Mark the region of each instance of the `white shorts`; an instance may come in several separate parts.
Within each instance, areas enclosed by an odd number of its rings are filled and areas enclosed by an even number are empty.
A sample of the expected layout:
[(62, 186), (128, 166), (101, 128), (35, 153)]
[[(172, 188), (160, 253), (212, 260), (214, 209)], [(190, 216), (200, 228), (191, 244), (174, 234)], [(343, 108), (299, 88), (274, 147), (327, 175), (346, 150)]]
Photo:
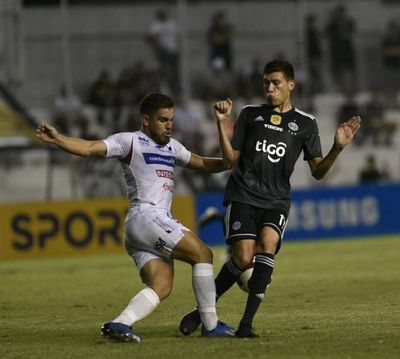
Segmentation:
[(172, 251), (177, 244), (184, 236), (183, 230), (190, 231), (173, 217), (170, 212), (164, 209), (158, 208), (152, 205), (142, 204), (135, 206), (129, 210), (126, 220), (125, 227), (125, 236), (124, 240), (126, 249), (128, 253), (133, 259), (139, 271), (150, 259), (162, 259), (172, 265), (173, 261), (170, 256)]

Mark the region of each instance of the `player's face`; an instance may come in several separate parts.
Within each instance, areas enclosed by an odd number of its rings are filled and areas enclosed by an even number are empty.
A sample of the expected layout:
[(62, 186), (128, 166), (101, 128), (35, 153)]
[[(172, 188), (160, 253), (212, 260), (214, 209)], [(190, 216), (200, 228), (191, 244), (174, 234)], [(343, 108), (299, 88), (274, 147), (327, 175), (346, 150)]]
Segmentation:
[(266, 96), (266, 100), (268, 104), (274, 107), (280, 107), (290, 103), (290, 94), (293, 89), (295, 85), (295, 80), (287, 80), (282, 72), (274, 72), (269, 74), (264, 74), (263, 79), (264, 87), (264, 91)]
[(161, 145), (166, 145), (170, 140), (172, 134), (172, 130), (173, 120), (175, 116), (175, 108), (161, 108), (150, 116), (145, 116), (144, 124), (147, 129), (147, 134), (157, 143)]

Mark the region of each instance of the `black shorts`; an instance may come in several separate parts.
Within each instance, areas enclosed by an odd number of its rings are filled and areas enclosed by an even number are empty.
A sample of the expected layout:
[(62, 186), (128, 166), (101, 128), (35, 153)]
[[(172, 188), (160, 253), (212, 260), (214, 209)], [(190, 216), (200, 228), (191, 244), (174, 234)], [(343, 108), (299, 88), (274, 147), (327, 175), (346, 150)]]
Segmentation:
[(245, 239), (253, 239), (257, 241), (261, 230), (263, 227), (268, 226), (274, 229), (279, 235), (280, 240), (276, 250), (276, 254), (279, 250), (286, 225), (288, 213), (284, 208), (276, 208), (268, 209), (256, 207), (248, 204), (236, 202), (232, 202), (228, 206), (225, 218), (225, 239), (227, 244), (231, 244), (237, 241)]

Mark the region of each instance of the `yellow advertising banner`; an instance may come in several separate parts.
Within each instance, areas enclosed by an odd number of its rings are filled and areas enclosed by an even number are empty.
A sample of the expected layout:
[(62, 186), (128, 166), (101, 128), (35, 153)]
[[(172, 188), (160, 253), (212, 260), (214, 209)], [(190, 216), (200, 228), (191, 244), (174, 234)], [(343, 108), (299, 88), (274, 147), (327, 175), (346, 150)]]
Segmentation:
[[(54, 256), (82, 255), (124, 252), (123, 240), (124, 226), (128, 203), (124, 197), (119, 199), (102, 199), (78, 201), (67, 201), (17, 204), (4, 205), (0, 206), (0, 259), (15, 259)], [(195, 222), (193, 198), (189, 196), (176, 196), (173, 202), (172, 211), (174, 216), (187, 227), (193, 230), (195, 229)]]

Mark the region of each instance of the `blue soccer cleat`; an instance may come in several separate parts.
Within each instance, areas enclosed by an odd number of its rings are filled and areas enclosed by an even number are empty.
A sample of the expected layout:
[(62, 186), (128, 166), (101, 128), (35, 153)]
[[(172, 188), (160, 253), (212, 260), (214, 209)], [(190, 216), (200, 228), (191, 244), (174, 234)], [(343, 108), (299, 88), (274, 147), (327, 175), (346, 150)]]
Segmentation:
[(121, 323), (115, 322), (108, 322), (103, 324), (101, 328), (101, 332), (104, 336), (115, 340), (119, 342), (132, 342), (141, 343), (141, 337), (129, 326)]
[(201, 335), (204, 337), (235, 337), (235, 334), (236, 330), (221, 321), (218, 321), (217, 325), (214, 329), (209, 331), (204, 328), (204, 326), (202, 327), (202, 331)]

